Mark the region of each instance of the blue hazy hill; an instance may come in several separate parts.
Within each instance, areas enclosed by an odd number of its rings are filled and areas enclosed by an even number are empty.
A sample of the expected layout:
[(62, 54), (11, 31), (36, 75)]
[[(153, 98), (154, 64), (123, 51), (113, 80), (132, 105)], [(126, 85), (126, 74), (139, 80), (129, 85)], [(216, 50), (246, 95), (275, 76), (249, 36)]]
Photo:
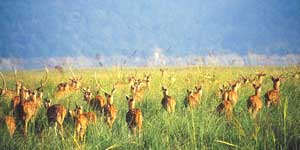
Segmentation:
[(279, 0), (231, 0), (227, 1), (221, 0), (214, 1), (206, 0), (132, 0), (128, 1), (112, 0), (51, 0), (47, 1), (27, 0), (1, 0), (0, 5), (0, 57), (11, 57), (24, 58), (68, 56), (93, 56), (97, 54), (102, 55), (131, 55), (132, 51), (137, 51), (137, 55), (152, 55), (154, 47), (165, 49), (165, 54), (178, 56), (183, 55), (204, 55), (211, 51), (218, 53), (224, 53), (233, 52), (241, 55), (246, 54), (248, 50), (256, 53), (271, 54), (300, 53), (300, 1), (296, 0), (285, 1)]

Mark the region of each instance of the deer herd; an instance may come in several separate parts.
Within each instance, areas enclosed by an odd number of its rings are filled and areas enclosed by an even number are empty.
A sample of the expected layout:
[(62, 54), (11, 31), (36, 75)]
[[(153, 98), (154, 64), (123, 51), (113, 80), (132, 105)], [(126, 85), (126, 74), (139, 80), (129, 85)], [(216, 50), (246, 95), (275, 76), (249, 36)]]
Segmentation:
[[(118, 110), (116, 105), (114, 105), (114, 96), (118, 87), (123, 86), (129, 87), (130, 96), (125, 96), (128, 106), (128, 111), (126, 114), (126, 121), (129, 131), (134, 135), (140, 135), (142, 130), (143, 114), (141, 109), (135, 107), (137, 103), (142, 101), (145, 93), (150, 90), (151, 74), (145, 74), (143, 79), (139, 79), (134, 76), (128, 77), (128, 82), (118, 82), (114, 84), (112, 89), (109, 93), (101, 87), (96, 80), (97, 85), (95, 89), (99, 90), (94, 93), (91, 87), (82, 88), (81, 82), (82, 78), (72, 77), (69, 82), (62, 82), (57, 85), (57, 90), (53, 93), (55, 98), (64, 96), (75, 91), (83, 91), (83, 99), (88, 105), (92, 111), (85, 113), (83, 106), (76, 105), (75, 109), (70, 109), (61, 104), (51, 104), (51, 98), (44, 98), (43, 90), (48, 80), (48, 70), (46, 67), (45, 72), (45, 77), (40, 82), (38, 87), (29, 89), (19, 80), (17, 80), (17, 72), (15, 69), (15, 90), (11, 90), (6, 87), (4, 75), (0, 72), (2, 80), (2, 88), (0, 88), (0, 96), (11, 99), (11, 113), (4, 118), (9, 134), (12, 138), (14, 133), (19, 127), (26, 136), (28, 132), (28, 125), (31, 119), (35, 117), (43, 102), (45, 108), (49, 126), (54, 126), (56, 135), (58, 130), (60, 134), (63, 134), (63, 124), (65, 119), (68, 114), (74, 119), (74, 132), (77, 138), (84, 140), (85, 134), (88, 126), (97, 122), (97, 117), (103, 117), (104, 124), (107, 124), (108, 128), (112, 128), (115, 121), (118, 116)], [(261, 96), (263, 81), (266, 74), (262, 73), (258, 73), (255, 78), (241, 76), (238, 80), (229, 82), (229, 86), (224, 85), (219, 90), (221, 97), (221, 102), (216, 108), (216, 112), (220, 113), (224, 113), (229, 122), (232, 118), (234, 109), (238, 103), (238, 91), (240, 87), (248, 83), (253, 83), (254, 94), (250, 96), (247, 101), (247, 110), (254, 119), (263, 107), (263, 100)], [(267, 107), (280, 105), (280, 82), (283, 76), (275, 77), (271, 75), (273, 85), (273, 89), (271, 89), (264, 94), (266, 108)], [(202, 85), (197, 85), (193, 90), (187, 89), (187, 93), (185, 99), (183, 100), (184, 106), (191, 110), (195, 109), (200, 105), (203, 92)], [(176, 98), (168, 94), (168, 89), (164, 86), (161, 87), (162, 93), (161, 106), (169, 113), (174, 113), (176, 106)], [(104, 92), (104, 97), (99, 93)], [(165, 73), (160, 69), (162, 75)]]

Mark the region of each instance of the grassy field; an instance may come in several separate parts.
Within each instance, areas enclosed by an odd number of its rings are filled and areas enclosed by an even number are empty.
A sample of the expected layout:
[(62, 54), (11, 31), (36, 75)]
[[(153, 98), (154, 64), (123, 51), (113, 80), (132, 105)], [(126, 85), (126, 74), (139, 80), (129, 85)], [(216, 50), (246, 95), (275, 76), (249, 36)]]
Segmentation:
[[(0, 149), (155, 149), (159, 150), (166, 149), (170, 150), (179, 149), (264, 149), (300, 149), (300, 80), (295, 78), (288, 78), (283, 80), (281, 86), (281, 104), (278, 108), (272, 107), (268, 109), (265, 106), (254, 121), (247, 112), (246, 102), (249, 96), (255, 94), (251, 84), (247, 84), (241, 87), (238, 92), (239, 96), (239, 100), (234, 110), (233, 120), (229, 123), (224, 115), (220, 115), (215, 111), (216, 107), (221, 101), (218, 95), (218, 90), (223, 84), (227, 84), (228, 81), (238, 79), (240, 75), (253, 75), (259, 71), (263, 71), (268, 74), (263, 83), (262, 93), (272, 89), (272, 82), (269, 76), (270, 74), (277, 75), (288, 72), (295, 71), (295, 67), (223, 67), (219, 68), (213, 67), (194, 67), (192, 68), (168, 68), (164, 77), (162, 78), (159, 68), (140, 68), (136, 69), (132, 68), (123, 69), (117, 68), (81, 70), (74, 70), (75, 75), (84, 77), (82, 83), (84, 87), (87, 86), (95, 87), (95, 72), (97, 72), (97, 80), (103, 85), (104, 89), (111, 90), (113, 84), (117, 81), (125, 81), (129, 75), (135, 75), (139, 78), (143, 77), (144, 72), (149, 72), (152, 76), (151, 86), (149, 91), (146, 92), (142, 101), (137, 103), (137, 107), (142, 109), (143, 115), (143, 129), (140, 139), (129, 134), (125, 120), (125, 115), (128, 108), (125, 96), (130, 94), (128, 86), (119, 87), (114, 98), (114, 103), (118, 109), (118, 115), (111, 131), (103, 122), (101, 117), (98, 117), (97, 123), (88, 127), (86, 139), (82, 142), (75, 140), (74, 133), (74, 124), (72, 119), (68, 115), (64, 123), (65, 131), (63, 138), (60, 136), (55, 136), (54, 130), (48, 126), (45, 108), (41, 107), (35, 119), (30, 123), (28, 136), (25, 137), (20, 131), (16, 132), (13, 138), (10, 138), (3, 120), (3, 117), (9, 113), (10, 99), (1, 97), (0, 118), (1, 118), (0, 135)], [(83, 99), (83, 93), (79, 91), (59, 99), (52, 98), (58, 82), (65, 81), (72, 76), (71, 73), (60, 74), (53, 70), (49, 71), (49, 80), (45, 88), (45, 97), (51, 97), (54, 103), (60, 103), (71, 109), (75, 108), (75, 103), (82, 105), (86, 111), (89, 107)], [(202, 104), (196, 109), (192, 111), (184, 107), (183, 102), (186, 95), (186, 88), (192, 89), (200, 83), (203, 87)], [(33, 88), (37, 87), (44, 74), (43, 70), (37, 71), (19, 71), (18, 76), (28, 87)], [(161, 104), (162, 95), (161, 88), (162, 84), (169, 88), (169, 95), (175, 97), (177, 104), (175, 113), (169, 114), (162, 109)], [(14, 89), (14, 79), (13, 72), (4, 72), (9, 89)]]

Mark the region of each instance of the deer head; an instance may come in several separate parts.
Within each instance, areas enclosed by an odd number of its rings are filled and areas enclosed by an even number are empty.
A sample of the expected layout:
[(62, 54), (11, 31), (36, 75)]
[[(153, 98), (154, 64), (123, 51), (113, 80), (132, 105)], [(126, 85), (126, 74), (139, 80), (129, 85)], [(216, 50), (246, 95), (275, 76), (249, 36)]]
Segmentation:
[(133, 97), (131, 96), (132, 97), (126, 96), (127, 102), (128, 102), (128, 106), (129, 110), (136, 108), (135, 107), (135, 101)]
[(280, 82), (282, 75), (278, 77), (273, 77), (271, 74), (271, 78), (273, 82), (273, 87), (275, 90), (279, 90), (280, 84)]
[(116, 90), (114, 87), (111, 92), (111, 94), (105, 93), (105, 96), (107, 100), (107, 103), (112, 104), (113, 102), (113, 96), (116, 91)]
[(260, 95), (262, 87), (260, 83), (259, 85), (253, 84), (253, 88), (255, 89), (255, 93), (256, 95)]

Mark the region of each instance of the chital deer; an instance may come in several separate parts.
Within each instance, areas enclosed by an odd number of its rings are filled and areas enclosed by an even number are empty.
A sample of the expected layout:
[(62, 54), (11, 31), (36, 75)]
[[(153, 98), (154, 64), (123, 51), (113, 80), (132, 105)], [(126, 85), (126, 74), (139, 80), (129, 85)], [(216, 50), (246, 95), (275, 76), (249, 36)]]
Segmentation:
[(240, 85), (239, 81), (235, 81), (237, 82), (230, 83), (231, 87), (231, 89), (228, 94), (228, 99), (232, 104), (233, 108), (235, 106), (238, 100), (238, 89), (240, 86)]
[(228, 121), (230, 121), (232, 118), (232, 111), (233, 107), (231, 102), (230, 102), (228, 98), (229, 98), (229, 91), (223, 88), (224, 89), (220, 89), (220, 91), (222, 95), (222, 103), (219, 104), (216, 109), (219, 114), (223, 112), (224, 110), (225, 112), (225, 114)]
[(12, 138), (16, 129), (16, 121), (14, 117), (12, 116), (6, 116), (5, 118), (5, 122), (11, 138)]
[(175, 110), (176, 102), (174, 98), (168, 95), (168, 89), (164, 87), (162, 87), (163, 97), (161, 102), (162, 106), (167, 112), (172, 113), (170, 112), (175, 112)]
[(17, 72), (15, 69), (15, 76), (16, 84), (15, 82), (16, 88), (15, 90), (9, 90), (6, 86), (6, 82), (3, 74), (2, 73), (1, 71), (0, 74), (0, 75), (2, 79), (2, 88), (0, 88), (0, 96), (12, 98), (14, 98), (14, 97), (19, 95), (20, 87), (21, 89), (21, 82), (17, 80), (17, 77), (16, 72)]
[(79, 140), (82, 141), (83, 141), (85, 136), (86, 130), (88, 126), (89, 121), (85, 114), (83, 112), (83, 108), (76, 105), (76, 109), (74, 110), (70, 110), (69, 113), (74, 117), (75, 121), (75, 129), (76, 137), (79, 137)]
[(28, 124), (31, 119), (35, 116), (38, 110), (39, 106), (39, 102), (37, 100), (36, 95), (37, 97), (37, 93), (38, 92), (34, 91), (29, 93), (31, 93), (29, 100), (23, 102), (22, 107), (23, 112), (22, 116), (24, 123), (24, 133), (27, 134), (28, 130)]
[(144, 86), (144, 88), (149, 90), (150, 88), (151, 79), (151, 75), (149, 74), (144, 74), (144, 78), (142, 82)]
[(280, 105), (280, 84), (281, 76), (276, 78), (276, 77), (271, 76), (271, 78), (273, 82), (273, 89), (269, 91), (265, 94), (265, 102), (267, 107), (268, 107), (272, 104), (273, 105)]
[(81, 86), (81, 82), (80, 82), (82, 79), (82, 77), (78, 78), (74, 77), (69, 79), (70, 80), (69, 84), (68, 82), (62, 82), (57, 85), (57, 89), (55, 93), (55, 97), (59, 98), (67, 94), (75, 91), (80, 90)]
[(247, 103), (247, 107), (250, 114), (252, 114), (253, 118), (255, 118), (258, 112), (261, 110), (262, 106), (262, 101), (260, 97), (261, 93), (261, 88), (263, 87), (259, 84), (260, 85), (253, 84), (253, 88), (255, 89), (255, 94), (249, 97)]
[(111, 92), (111, 94), (105, 93), (105, 95), (107, 102), (105, 106), (104, 107), (104, 120), (108, 125), (111, 129), (112, 127), (112, 126), (116, 118), (117, 114), (118, 111), (116, 107), (113, 103), (113, 96), (116, 90), (114, 87)]
[(186, 98), (185, 99), (184, 103), (186, 107), (195, 108), (201, 103), (202, 91), (202, 86), (197, 87), (196, 85), (195, 90), (194, 92), (189, 90), (187, 90), (187, 94), (188, 94)]
[(61, 104), (57, 104), (51, 105), (51, 99), (47, 99), (45, 102), (45, 107), (47, 111), (48, 124), (50, 125), (50, 126), (54, 124), (55, 132), (56, 136), (57, 134), (57, 126), (58, 124), (58, 128), (61, 134), (63, 134), (63, 124), (65, 117), (67, 113), (67, 109), (62, 105)]
[(118, 88), (116, 87), (122, 87), (127, 86), (125, 87), (129, 86), (129, 87), (133, 86), (136, 81), (136, 80), (134, 76), (130, 76), (130, 78), (129, 76), (127, 82), (125, 81), (119, 81), (114, 84), (114, 87)]
[(93, 110), (96, 110), (100, 112), (101, 115), (103, 112), (104, 107), (105, 103), (105, 97), (101, 96), (98, 90), (95, 97), (93, 97), (93, 95), (89, 87), (87, 88), (83, 88), (84, 94), (84, 100), (91, 106)]
[(23, 105), (25, 101), (29, 100), (29, 93), (30, 91), (24, 86), (22, 86), (20, 90), (20, 96), (18, 96), (14, 97), (14, 98), (11, 103), (11, 105), (14, 116), (16, 116), (17, 120), (22, 120), (23, 118)]
[(133, 97), (126, 96), (126, 97), (128, 104), (128, 112), (126, 114), (126, 122), (129, 129), (133, 135), (136, 135), (137, 130), (139, 134), (141, 133), (142, 129), (142, 113), (141, 109), (135, 108), (135, 101)]
[(145, 89), (141, 87), (141, 85), (142, 84), (138, 83), (133, 86), (131, 86), (131, 93), (135, 99), (135, 100), (140, 101), (141, 101), (144, 95)]

